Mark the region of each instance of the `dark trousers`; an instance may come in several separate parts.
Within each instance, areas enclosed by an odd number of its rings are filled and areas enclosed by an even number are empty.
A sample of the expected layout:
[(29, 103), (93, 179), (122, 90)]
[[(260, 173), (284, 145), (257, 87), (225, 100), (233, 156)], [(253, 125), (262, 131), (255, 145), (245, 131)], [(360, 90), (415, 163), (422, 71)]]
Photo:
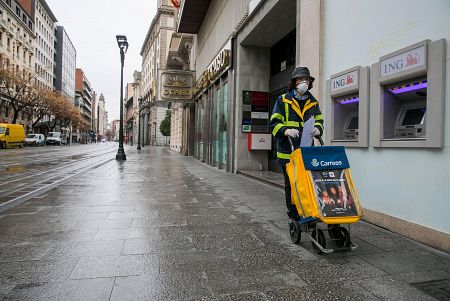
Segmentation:
[(287, 213), (290, 218), (298, 219), (298, 213), (296, 207), (291, 202), (291, 188), (289, 178), (286, 169), (286, 165), (282, 165), (282, 169), (284, 177), (285, 183), (284, 185), (285, 189), (285, 194), (286, 206), (288, 211)]

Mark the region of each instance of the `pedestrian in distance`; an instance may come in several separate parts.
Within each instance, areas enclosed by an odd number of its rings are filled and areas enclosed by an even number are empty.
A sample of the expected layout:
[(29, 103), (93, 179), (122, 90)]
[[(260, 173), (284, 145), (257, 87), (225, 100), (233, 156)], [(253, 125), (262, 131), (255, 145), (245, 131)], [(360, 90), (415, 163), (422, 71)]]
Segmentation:
[(286, 165), (289, 161), (292, 150), (288, 137), (290, 137), (295, 149), (299, 147), (304, 123), (312, 117), (315, 119), (315, 125), (311, 134), (314, 137), (320, 137), (323, 133), (323, 116), (320, 110), (318, 101), (315, 98), (309, 91), (313, 86), (315, 78), (310, 75), (310, 70), (306, 67), (297, 67), (293, 72), (289, 83), (287, 92), (277, 98), (270, 120), (270, 128), (275, 139), (276, 143), (277, 161), (281, 166), (283, 172), (285, 183), (285, 196), (288, 216), (292, 219), (299, 219), (296, 207), (291, 202), (291, 188), (288, 176), (286, 170)]

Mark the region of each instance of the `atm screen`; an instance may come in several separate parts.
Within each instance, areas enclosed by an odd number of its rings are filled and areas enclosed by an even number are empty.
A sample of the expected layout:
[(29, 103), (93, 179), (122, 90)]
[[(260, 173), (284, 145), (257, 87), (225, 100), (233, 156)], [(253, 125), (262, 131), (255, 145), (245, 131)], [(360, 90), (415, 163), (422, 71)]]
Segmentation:
[(426, 108), (418, 108), (414, 109), (408, 109), (402, 121), (401, 125), (403, 126), (414, 125), (423, 124), (425, 111), (426, 111)]
[(352, 117), (349, 124), (347, 128), (349, 130), (354, 129), (358, 129), (358, 122), (359, 118), (356, 116), (354, 117)]

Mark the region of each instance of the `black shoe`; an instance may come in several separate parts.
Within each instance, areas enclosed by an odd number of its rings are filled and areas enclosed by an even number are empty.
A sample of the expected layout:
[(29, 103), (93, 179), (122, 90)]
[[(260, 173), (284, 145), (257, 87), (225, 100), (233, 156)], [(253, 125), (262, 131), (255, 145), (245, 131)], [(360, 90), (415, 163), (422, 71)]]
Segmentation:
[(288, 211), (287, 214), (289, 218), (295, 220), (299, 220), (299, 216), (297, 212), (294, 212)]

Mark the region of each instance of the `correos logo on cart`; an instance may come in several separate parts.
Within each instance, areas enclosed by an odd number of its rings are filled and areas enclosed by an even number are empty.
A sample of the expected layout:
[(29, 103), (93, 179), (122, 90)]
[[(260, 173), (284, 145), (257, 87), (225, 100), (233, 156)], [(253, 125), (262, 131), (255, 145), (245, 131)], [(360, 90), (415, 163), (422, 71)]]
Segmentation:
[(331, 166), (341, 166), (343, 164), (342, 161), (319, 161), (316, 159), (312, 159), (311, 164), (313, 167), (324, 166), (326, 167)]

